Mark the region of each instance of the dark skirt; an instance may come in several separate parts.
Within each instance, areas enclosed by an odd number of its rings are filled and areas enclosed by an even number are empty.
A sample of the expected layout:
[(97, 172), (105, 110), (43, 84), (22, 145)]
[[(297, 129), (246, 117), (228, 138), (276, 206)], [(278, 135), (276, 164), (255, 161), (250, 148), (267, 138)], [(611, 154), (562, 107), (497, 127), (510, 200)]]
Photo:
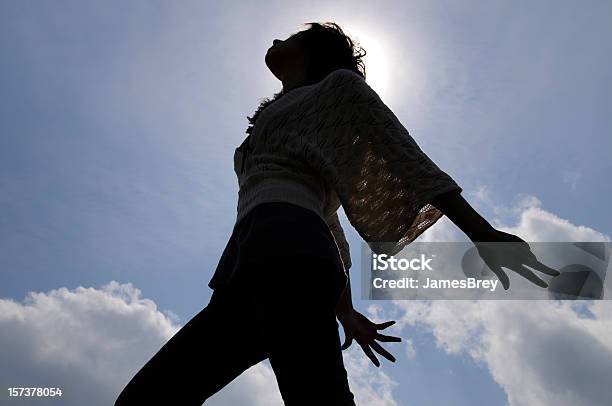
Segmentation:
[(287, 272), (291, 272), (291, 262), (302, 256), (312, 257), (321, 259), (331, 264), (332, 272), (338, 272), (338, 277), (347, 278), (336, 242), (328, 226), (317, 214), (312, 211), (290, 203), (280, 202), (267, 202), (256, 206), (239, 222), (235, 225), (231, 236), (225, 248), (215, 271), (208, 285), (213, 290), (229, 286), (232, 279), (240, 269), (243, 272), (257, 272), (262, 267), (248, 266), (270, 260), (287, 259)]

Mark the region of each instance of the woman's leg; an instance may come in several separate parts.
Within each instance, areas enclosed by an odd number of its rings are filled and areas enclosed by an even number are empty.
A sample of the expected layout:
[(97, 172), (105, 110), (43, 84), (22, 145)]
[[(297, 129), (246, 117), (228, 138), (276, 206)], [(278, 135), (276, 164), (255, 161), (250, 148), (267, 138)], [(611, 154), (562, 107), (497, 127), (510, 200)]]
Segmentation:
[(249, 311), (252, 307), (250, 297), (234, 292), (215, 292), (209, 304), (170, 339), (147, 363), (132, 379), (116, 400), (115, 406), (132, 405), (156, 404), (190, 406), (200, 406), (204, 401), (222, 388), (251, 366), (260, 362), (268, 357), (260, 339), (259, 327)]
[(324, 404), (335, 405), (355, 405), (353, 395), (350, 390), (342, 356), (341, 345), (335, 313), (335, 306), (342, 290), (345, 279), (341, 271), (324, 261), (306, 257), (302, 257), (290, 262), (286, 261), (269, 284), (277, 292), (267, 295), (263, 305), (267, 332), (266, 339), (270, 353), (270, 363), (275, 373), (282, 396), (287, 406)]

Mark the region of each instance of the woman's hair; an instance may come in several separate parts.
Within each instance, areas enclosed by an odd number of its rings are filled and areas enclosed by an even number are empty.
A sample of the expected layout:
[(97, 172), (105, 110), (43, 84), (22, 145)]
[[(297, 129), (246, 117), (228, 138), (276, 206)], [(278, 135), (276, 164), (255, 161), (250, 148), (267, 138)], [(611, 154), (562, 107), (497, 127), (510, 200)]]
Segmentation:
[[(308, 77), (306, 84), (313, 84), (318, 82), (335, 70), (343, 68), (354, 71), (365, 79), (366, 73), (363, 58), (366, 54), (365, 50), (347, 35), (343, 31), (338, 24), (331, 22), (318, 23), (312, 22), (301, 24), (310, 26), (302, 35), (304, 47), (309, 56)], [(263, 99), (252, 117), (247, 117), (250, 124), (246, 131), (247, 135), (251, 133), (259, 114), (268, 106), (283, 96), (283, 89), (269, 98)]]

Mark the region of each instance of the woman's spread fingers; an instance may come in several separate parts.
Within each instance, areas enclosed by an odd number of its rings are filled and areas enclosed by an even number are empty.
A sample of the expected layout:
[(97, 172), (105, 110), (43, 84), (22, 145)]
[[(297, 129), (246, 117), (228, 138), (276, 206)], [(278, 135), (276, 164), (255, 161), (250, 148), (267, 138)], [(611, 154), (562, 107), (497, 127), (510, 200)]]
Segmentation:
[(396, 360), (394, 356), (386, 350), (379, 344), (374, 341), (372, 341), (370, 345), (373, 349), (386, 358), (392, 362), (395, 362)]
[(383, 323), (377, 324), (375, 325), (378, 330), (387, 328), (388, 327), (396, 323), (396, 321), (388, 321)]
[(375, 337), (377, 340), (385, 342), (401, 342), (402, 340), (400, 337), (392, 336), (385, 335), (378, 333)]
[(537, 260), (534, 255), (534, 257), (529, 259), (523, 263), (534, 269), (552, 276), (556, 276), (560, 275), (560, 272), (552, 268), (551, 268)]
[(370, 347), (366, 343), (365, 345), (360, 343), (359, 343), (364, 352), (373, 363), (378, 367), (380, 366), (380, 363)]
[(494, 272), (502, 284), (505, 290), (508, 290), (510, 284), (508, 276), (506, 274), (498, 264), (492, 264), (492, 265), (488, 267), (490, 268), (492, 272)]
[(533, 283), (541, 287), (546, 288), (548, 287), (548, 284), (537, 276), (529, 269), (523, 265), (521, 264), (522, 265), (515, 266), (511, 269), (513, 270)]

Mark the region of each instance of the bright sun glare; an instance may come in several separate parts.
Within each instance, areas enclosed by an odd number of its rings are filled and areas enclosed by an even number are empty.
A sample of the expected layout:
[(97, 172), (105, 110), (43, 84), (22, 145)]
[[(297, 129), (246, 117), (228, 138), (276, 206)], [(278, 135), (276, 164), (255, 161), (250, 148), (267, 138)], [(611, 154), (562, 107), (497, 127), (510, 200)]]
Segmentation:
[(389, 71), (388, 60), (387, 55), (380, 40), (380, 37), (360, 27), (354, 25), (349, 29), (347, 29), (347, 33), (350, 37), (355, 39), (366, 51), (366, 55), (364, 59), (366, 70), (366, 82), (382, 97), (388, 93)]

